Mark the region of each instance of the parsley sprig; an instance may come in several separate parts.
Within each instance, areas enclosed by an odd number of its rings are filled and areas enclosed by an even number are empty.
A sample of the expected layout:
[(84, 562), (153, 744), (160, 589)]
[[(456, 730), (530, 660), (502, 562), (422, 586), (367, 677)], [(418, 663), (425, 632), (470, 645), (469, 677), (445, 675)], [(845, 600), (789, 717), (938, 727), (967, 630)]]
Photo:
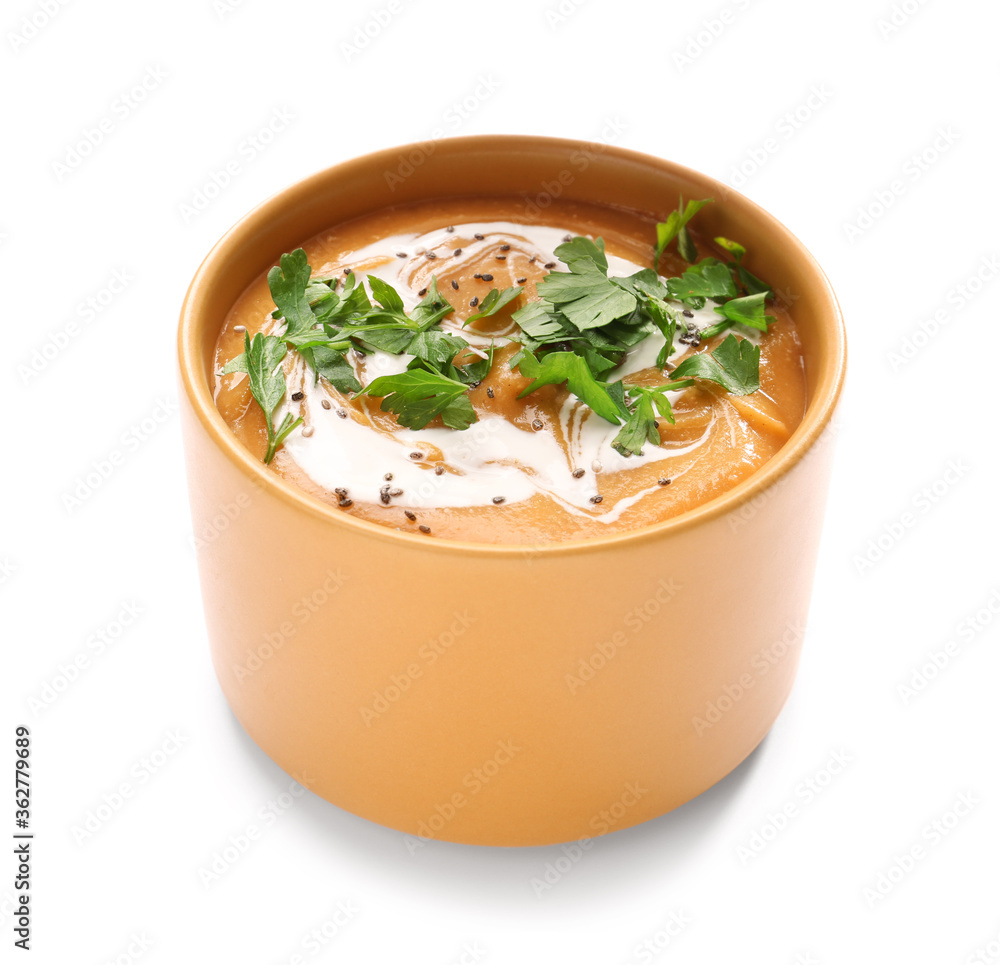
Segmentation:
[(251, 393), (264, 413), (266, 425), (268, 443), (264, 463), (271, 463), (277, 449), (289, 435), (303, 420), (287, 413), (276, 430), (273, 423), (273, 413), (287, 390), (282, 364), (287, 348), (280, 338), (256, 333), (252, 341), (248, 333), (244, 333), (245, 347), (244, 353), (232, 359), (222, 370), (223, 374), (242, 372), (247, 374)]

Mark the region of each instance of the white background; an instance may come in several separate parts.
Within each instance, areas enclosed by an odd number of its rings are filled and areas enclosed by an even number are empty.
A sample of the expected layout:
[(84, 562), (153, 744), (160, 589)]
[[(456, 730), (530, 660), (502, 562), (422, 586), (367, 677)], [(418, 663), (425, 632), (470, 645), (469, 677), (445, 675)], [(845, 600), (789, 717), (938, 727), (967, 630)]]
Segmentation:
[[(0, 16), (6, 128), (0, 189), (4, 424), (0, 594), (4, 631), (0, 759), (11, 772), (15, 724), (33, 729), (34, 961), (49, 963), (206, 962), (471, 963), (955, 963), (1000, 959), (997, 656), (998, 571), (996, 385), (998, 8), (987, 0), (654, 3), (631, 0), (493, 5), (405, 0), (364, 5), (187, 0), (158, 4), (72, 0), (46, 21), (44, 4), (10, 0)], [(605, 140), (678, 161), (735, 185), (790, 226), (826, 268), (842, 301), (850, 336), (850, 382), (840, 418), (838, 457), (803, 664), (792, 698), (763, 746), (730, 778), (673, 814), (602, 839), (540, 896), (530, 883), (565, 855), (559, 847), (502, 851), (431, 842), (412, 853), (407, 838), (304, 795), (268, 825), (262, 814), (290, 782), (248, 739), (228, 711), (210, 667), (195, 570), (176, 414), (175, 321), (187, 282), (212, 243), (249, 208), (289, 183), (337, 161), (430, 136), (512, 131)], [(198, 873), (253, 824), (260, 837), (210, 886)], [(102, 655), (87, 643), (128, 604), (142, 612)], [(12, 861), (0, 862), (1, 958), (11, 946)], [(88, 839), (75, 833), (124, 782), (133, 793)], [(203, 210), (185, 211), (231, 160), (240, 170)], [(65, 497), (117, 452), (113, 471), (74, 506)], [(942, 666), (912, 695), (902, 691), (935, 650)], [(265, 147), (250, 141), (279, 111), (293, 116)], [(0, 834), (13, 833), (12, 779), (0, 793)], [(61, 669), (82, 653), (93, 659), (70, 683)], [(166, 742), (168, 750), (151, 776), (141, 762)], [(917, 846), (923, 851), (904, 875), (895, 860)], [(796, 812), (778, 832), (770, 819), (789, 804)], [(86, 133), (111, 122), (100, 143), (88, 150)], [(826, 770), (834, 753), (850, 761), (836, 776)], [(685, 923), (664, 948), (670, 915)], [(90, 297), (106, 302), (92, 319), (83, 317)], [(145, 78), (150, 88), (140, 100), (128, 93)]]

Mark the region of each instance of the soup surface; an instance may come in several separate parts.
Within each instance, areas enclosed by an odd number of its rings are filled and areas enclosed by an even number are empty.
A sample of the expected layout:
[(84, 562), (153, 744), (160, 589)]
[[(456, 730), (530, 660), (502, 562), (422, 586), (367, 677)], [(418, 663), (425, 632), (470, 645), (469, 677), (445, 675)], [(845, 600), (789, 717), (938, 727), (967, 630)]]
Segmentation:
[[(370, 290), (372, 275), (394, 286), (409, 313), (424, 298), (435, 277), (440, 294), (455, 308), (438, 325), (469, 343), (454, 364), (479, 361), (493, 351), (491, 368), (467, 393), (477, 420), (465, 429), (448, 428), (438, 417), (421, 429), (403, 427), (378, 397), (343, 391), (315, 375), (298, 352), (290, 350), (282, 361), (287, 389), (273, 416), (276, 427), (287, 414), (302, 421), (277, 449), (269, 468), (311, 495), (353, 515), (421, 537), (496, 543), (530, 543), (580, 539), (641, 528), (677, 515), (720, 495), (753, 473), (778, 451), (803, 417), (806, 395), (800, 346), (794, 322), (779, 302), (767, 301), (767, 313), (774, 318), (765, 333), (741, 324), (703, 339), (698, 333), (721, 320), (711, 299), (701, 308), (670, 300), (677, 319), (673, 352), (661, 367), (665, 336), (658, 330), (631, 347), (601, 380), (651, 388), (671, 382), (671, 372), (696, 353), (710, 353), (733, 334), (760, 347), (759, 390), (742, 396), (704, 380), (667, 393), (675, 422), (657, 417), (660, 445), (644, 442), (639, 453), (626, 455), (613, 445), (622, 427), (604, 419), (561, 384), (544, 385), (521, 397), (533, 380), (507, 363), (521, 348), (514, 312), (539, 298), (536, 288), (551, 272), (567, 271), (555, 250), (573, 236), (604, 239), (609, 275), (628, 276), (652, 266), (656, 221), (629, 211), (559, 202), (544, 211), (544, 224), (526, 217), (517, 198), (448, 200), (390, 209), (344, 224), (302, 243), (314, 276), (356, 276)], [(215, 401), (224, 419), (245, 447), (262, 460), (268, 447), (266, 415), (252, 397), (246, 372), (220, 373), (244, 351), (246, 337), (284, 332), (265, 275), (247, 289), (228, 314), (217, 341)], [(412, 355), (351, 348), (345, 356), (362, 387), (379, 377), (404, 374)], [(499, 312), (462, 327), (481, 308), (489, 290), (515, 286), (522, 292)], [(690, 266), (669, 248), (658, 264), (659, 278), (679, 276)], [(697, 234), (697, 218), (690, 229), (701, 254), (723, 258), (727, 252)]]

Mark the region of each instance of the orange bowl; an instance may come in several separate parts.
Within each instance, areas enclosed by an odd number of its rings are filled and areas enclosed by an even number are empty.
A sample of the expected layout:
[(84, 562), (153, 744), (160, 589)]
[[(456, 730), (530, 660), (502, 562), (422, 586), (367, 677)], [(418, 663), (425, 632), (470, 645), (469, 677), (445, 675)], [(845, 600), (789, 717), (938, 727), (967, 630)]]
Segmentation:
[[(281, 767), (334, 804), (376, 822), (425, 838), (491, 845), (539, 845), (592, 837), (649, 820), (691, 799), (733, 770), (764, 738), (790, 692), (802, 644), (830, 471), (830, 425), (844, 378), (846, 353), (842, 318), (827, 278), (797, 238), (757, 205), (704, 175), (663, 160), (606, 145), (538, 137), (486, 136), (428, 142), (376, 153), (325, 170), (284, 190), (248, 214), (213, 247), (191, 283), (181, 314), (179, 342), (183, 426), (196, 545), (212, 656), (222, 691), (246, 731)], [(754, 255), (753, 266), (790, 302), (803, 344), (808, 403), (804, 419), (785, 446), (753, 476), (695, 510), (643, 529), (595, 539), (524, 546), (419, 540), (326, 506), (272, 473), (239, 444), (212, 403), (213, 350), (223, 319), (244, 289), (284, 253), (329, 227), (388, 206), (441, 198), (504, 196), (540, 210), (556, 193), (568, 200), (618, 206), (664, 218), (681, 196), (717, 198), (698, 218), (706, 232), (740, 239)]]

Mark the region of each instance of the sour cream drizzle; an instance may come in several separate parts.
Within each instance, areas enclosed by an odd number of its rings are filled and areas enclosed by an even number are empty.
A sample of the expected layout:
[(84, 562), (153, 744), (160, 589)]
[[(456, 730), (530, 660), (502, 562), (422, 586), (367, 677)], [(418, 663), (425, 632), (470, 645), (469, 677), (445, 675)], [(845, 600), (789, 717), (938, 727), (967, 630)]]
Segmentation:
[[(657, 486), (637, 492), (610, 505), (593, 505), (595, 466), (608, 473), (651, 463), (662, 463), (668, 476), (670, 457), (690, 453), (703, 445), (709, 430), (688, 446), (669, 448), (647, 445), (642, 456), (623, 457), (610, 445), (621, 427), (611, 425), (571, 395), (561, 407), (558, 439), (545, 431), (526, 431), (498, 416), (484, 415), (466, 431), (445, 428), (401, 429), (388, 433), (374, 429), (348, 409), (348, 418), (339, 417), (337, 400), (313, 380), (300, 356), (290, 352), (285, 364), (288, 392), (274, 419), (278, 425), (287, 411), (313, 429), (307, 437), (298, 429), (284, 444), (285, 454), (318, 485), (331, 492), (340, 486), (348, 489), (352, 498), (377, 503), (386, 473), (392, 473), (392, 487), (403, 491), (392, 499), (393, 505), (407, 509), (485, 506), (501, 495), (508, 504), (529, 499), (539, 492), (557, 501), (569, 512), (611, 523)], [(409, 311), (421, 298), (408, 284), (415, 258), (455, 236), (443, 228), (420, 235), (391, 235), (354, 252), (342, 265), (355, 266), (359, 275), (376, 275), (396, 287)], [(478, 247), (507, 238), (545, 262), (558, 261), (553, 252), (567, 233), (563, 228), (492, 222), (454, 226), (456, 235), (471, 237), (478, 232), (485, 240), (463, 246), (463, 256), (474, 257)], [(604, 376), (609, 382), (653, 366), (664, 339), (656, 332), (630, 351), (621, 366)], [(404, 371), (411, 357), (378, 352), (366, 358), (363, 381)], [(491, 339), (461, 328), (461, 323), (448, 320), (441, 327), (461, 335), (475, 347), (488, 348)], [(609, 273), (626, 277), (642, 267), (609, 254)], [(687, 320), (702, 328), (720, 319), (708, 305)], [(437, 475), (422, 457), (437, 451), (448, 470)], [(682, 330), (675, 337), (674, 361), (689, 349), (678, 340)], [(584, 477), (574, 479), (573, 470), (586, 469)], [(298, 391), (305, 395), (298, 403), (290, 399)], [(331, 399), (331, 409), (322, 407), (322, 398)], [(671, 402), (682, 393), (672, 392)]]

